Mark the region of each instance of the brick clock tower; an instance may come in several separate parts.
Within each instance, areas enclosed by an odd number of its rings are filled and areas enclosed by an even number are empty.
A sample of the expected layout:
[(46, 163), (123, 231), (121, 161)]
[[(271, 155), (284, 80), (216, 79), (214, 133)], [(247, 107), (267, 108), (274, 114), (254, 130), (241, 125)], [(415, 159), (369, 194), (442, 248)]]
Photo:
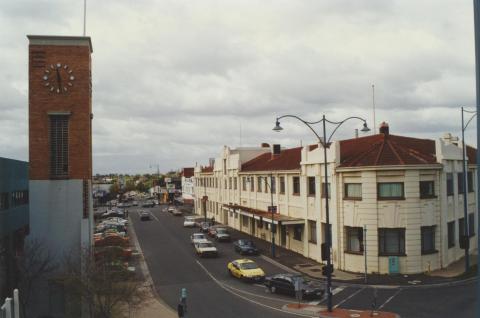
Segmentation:
[(44, 242), (51, 251), (61, 258), (64, 253), (79, 252), (83, 248), (88, 248), (92, 245), (93, 219), (91, 192), (92, 168), (92, 106), (91, 61), (92, 46), (90, 37), (52, 36), (43, 36), (29, 35), (29, 111), (29, 178), (30, 206), (30, 238)]

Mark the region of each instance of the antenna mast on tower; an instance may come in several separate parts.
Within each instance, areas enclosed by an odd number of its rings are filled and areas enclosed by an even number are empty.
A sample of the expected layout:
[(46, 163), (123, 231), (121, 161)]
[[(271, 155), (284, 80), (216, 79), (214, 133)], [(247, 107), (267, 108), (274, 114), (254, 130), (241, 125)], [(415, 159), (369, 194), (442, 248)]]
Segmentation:
[(84, 0), (84, 14), (83, 19), (84, 17), (83, 22), (83, 36), (86, 36), (86, 4), (87, 0)]
[(373, 115), (373, 134), (376, 134), (376, 122), (375, 105), (375, 86), (376, 85), (372, 84), (372, 97)]

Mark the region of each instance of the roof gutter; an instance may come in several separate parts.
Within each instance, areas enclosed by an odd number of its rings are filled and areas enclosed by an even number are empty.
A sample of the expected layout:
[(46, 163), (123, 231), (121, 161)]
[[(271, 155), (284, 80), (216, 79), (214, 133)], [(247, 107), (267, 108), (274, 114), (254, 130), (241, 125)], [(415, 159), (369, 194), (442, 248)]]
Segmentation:
[(335, 169), (337, 172), (358, 171), (370, 171), (374, 170), (377, 171), (400, 170), (441, 170), (444, 166), (441, 164), (433, 164), (429, 165), (402, 165), (380, 166), (371, 166), (349, 167), (338, 167)]

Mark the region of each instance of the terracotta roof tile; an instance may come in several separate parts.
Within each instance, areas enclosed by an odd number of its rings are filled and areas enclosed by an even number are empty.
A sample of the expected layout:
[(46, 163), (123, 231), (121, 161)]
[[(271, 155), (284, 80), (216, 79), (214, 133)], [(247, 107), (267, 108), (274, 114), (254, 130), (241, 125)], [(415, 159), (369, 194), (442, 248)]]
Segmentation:
[(208, 166), (206, 167), (202, 167), (201, 170), (202, 173), (206, 173), (213, 172), (213, 168), (212, 166)]
[(382, 133), (370, 136), (340, 141), (340, 167), (378, 166), (387, 165), (406, 165), (433, 164), (437, 163), (435, 152), (435, 140), (413, 138)]
[(264, 171), (287, 170), (296, 170), (300, 169), (301, 153), (302, 147), (295, 148), (287, 149), (282, 150), (280, 154), (276, 155), (272, 155), (271, 153), (265, 153), (256, 157), (249, 161), (242, 164), (241, 171)]

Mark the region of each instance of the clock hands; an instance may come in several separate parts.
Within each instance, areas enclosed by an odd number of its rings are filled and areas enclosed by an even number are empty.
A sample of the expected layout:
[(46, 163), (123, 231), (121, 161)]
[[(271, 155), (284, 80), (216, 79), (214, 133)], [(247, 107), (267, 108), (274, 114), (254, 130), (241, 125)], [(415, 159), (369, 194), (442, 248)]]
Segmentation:
[(56, 70), (57, 75), (57, 79), (58, 85), (57, 92), (59, 92), (59, 90), (61, 87), (61, 78), (58, 67)]

